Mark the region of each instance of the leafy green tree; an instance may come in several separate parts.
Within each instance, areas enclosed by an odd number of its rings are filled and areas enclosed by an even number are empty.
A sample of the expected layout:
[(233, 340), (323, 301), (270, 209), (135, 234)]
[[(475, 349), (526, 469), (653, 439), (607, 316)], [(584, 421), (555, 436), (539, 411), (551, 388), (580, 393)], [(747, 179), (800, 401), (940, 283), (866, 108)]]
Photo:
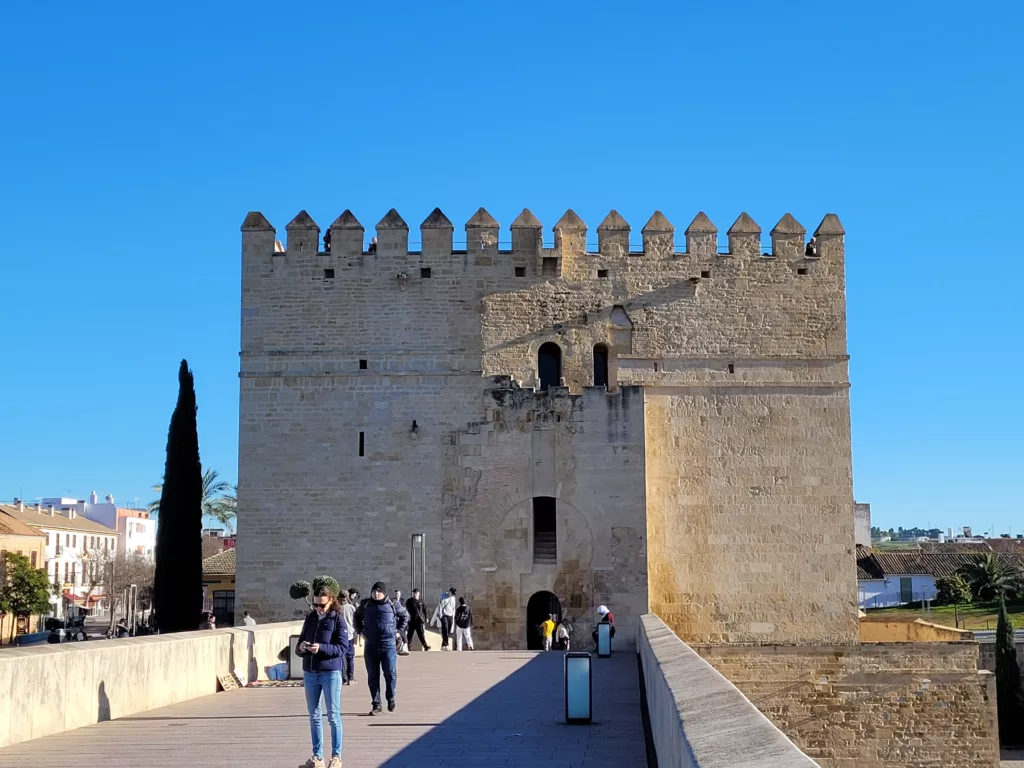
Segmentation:
[(994, 552), (988, 552), (983, 554), (976, 555), (971, 562), (961, 567), (960, 572), (968, 582), (976, 599), (983, 600), (993, 600), (1018, 591), (1020, 576), (1017, 572), (1003, 564)]
[[(212, 518), (232, 531), (237, 512), (237, 486), (219, 479), (218, 471), (209, 468), (202, 475), (202, 508), (204, 517)], [(160, 500), (156, 499), (146, 506), (152, 517), (158, 516), (160, 512)], [(159, 484), (152, 486), (152, 490), (157, 493), (162, 493), (163, 486)]]
[(4, 559), (0, 566), (0, 616), (10, 615), (16, 618), (11, 627), (11, 640), (14, 636), (17, 618), (50, 613), (50, 597), (59, 593), (59, 586), (50, 583), (45, 570), (33, 568), (28, 557), (14, 552), (6, 552)]
[(157, 529), (156, 560), (153, 595), (159, 629), (161, 633), (195, 630), (198, 626), (202, 605), (202, 552), (201, 535), (203, 515), (203, 475), (200, 463), (197, 423), (197, 409), (193, 375), (183, 359), (179, 369), (179, 391), (177, 403), (170, 421), (164, 478), (159, 505), (161, 522)]
[(963, 576), (958, 573), (952, 576), (939, 578), (936, 582), (937, 590), (937, 605), (963, 605), (972, 603), (972, 594), (970, 586)]
[(996, 638), (996, 673), (998, 718), (1000, 742), (1003, 746), (1012, 747), (1024, 745), (1024, 688), (1021, 681), (1021, 672), (1017, 656), (1013, 623), (1006, 611), (1005, 599), (1001, 599)]

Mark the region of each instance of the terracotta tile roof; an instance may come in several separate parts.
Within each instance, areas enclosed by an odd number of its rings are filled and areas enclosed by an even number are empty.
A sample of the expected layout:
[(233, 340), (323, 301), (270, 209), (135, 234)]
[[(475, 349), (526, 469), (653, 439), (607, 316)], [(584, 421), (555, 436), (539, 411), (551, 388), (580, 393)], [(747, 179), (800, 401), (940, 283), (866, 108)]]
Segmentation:
[(79, 515), (72, 519), (57, 511), (52, 518), (44, 507), (43, 513), (37, 513), (34, 506), (25, 506), (20, 512), (17, 505), (7, 504), (0, 504), (0, 510), (19, 521), (35, 528), (46, 528), (93, 533), (114, 536), (118, 535), (117, 531)]
[[(925, 546), (915, 550), (871, 550), (865, 547), (857, 547), (857, 568), (859, 580), (879, 579), (899, 575), (928, 575), (939, 578), (955, 575), (964, 566), (973, 562), (977, 556), (991, 553), (991, 549), (983, 544), (951, 544)], [(1006, 567), (1024, 571), (1024, 552), (1017, 554), (997, 554), (999, 561)]]
[(874, 559), (870, 548), (859, 545), (856, 547), (857, 561), (857, 576), (858, 580), (879, 580), (884, 579), (884, 575), (881, 570), (878, 564)]
[(204, 579), (213, 577), (234, 576), (236, 569), (236, 561), (235, 548), (230, 548), (203, 560), (202, 566)]
[(29, 536), (44, 538), (44, 534), (37, 529), (25, 524), (15, 517), (7, 515), (2, 505), (0, 505), (0, 534), (8, 535)]

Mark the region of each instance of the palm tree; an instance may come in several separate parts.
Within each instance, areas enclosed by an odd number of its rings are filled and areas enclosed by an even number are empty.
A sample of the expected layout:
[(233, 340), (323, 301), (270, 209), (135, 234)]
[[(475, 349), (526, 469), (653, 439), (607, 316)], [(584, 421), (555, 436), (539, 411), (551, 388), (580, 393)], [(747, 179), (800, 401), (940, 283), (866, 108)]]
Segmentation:
[[(202, 483), (202, 516), (211, 518), (226, 526), (229, 530), (233, 530), (233, 522), (236, 517), (237, 507), (237, 486), (219, 479), (218, 471), (208, 468), (203, 474)], [(147, 505), (148, 512), (154, 517), (159, 515), (160, 502), (158, 498)], [(162, 485), (153, 485), (152, 490), (159, 494), (162, 490)]]
[(972, 591), (980, 600), (988, 600), (997, 599), (1017, 591), (1020, 583), (1020, 575), (1014, 570), (1005, 566), (998, 558), (994, 551), (974, 556), (973, 561), (962, 566), (959, 571), (967, 580), (971, 586)]

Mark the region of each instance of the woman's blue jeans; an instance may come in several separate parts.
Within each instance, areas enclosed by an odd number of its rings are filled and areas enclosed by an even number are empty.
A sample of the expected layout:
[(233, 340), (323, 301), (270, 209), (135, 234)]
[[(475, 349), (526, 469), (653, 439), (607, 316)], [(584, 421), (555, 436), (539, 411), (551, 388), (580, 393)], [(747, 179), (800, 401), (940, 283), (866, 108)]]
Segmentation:
[(326, 705), (327, 717), (331, 732), (332, 756), (341, 756), (342, 748), (341, 693), (342, 671), (326, 671), (318, 672), (306, 671), (303, 675), (307, 707), (309, 714), (313, 753), (315, 757), (323, 759), (323, 735), (321, 694)]

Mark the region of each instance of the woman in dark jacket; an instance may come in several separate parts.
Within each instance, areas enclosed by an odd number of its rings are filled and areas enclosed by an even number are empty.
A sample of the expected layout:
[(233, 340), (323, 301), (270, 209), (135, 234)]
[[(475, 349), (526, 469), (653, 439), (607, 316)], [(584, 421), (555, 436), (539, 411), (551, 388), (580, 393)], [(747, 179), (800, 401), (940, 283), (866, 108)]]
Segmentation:
[(299, 768), (324, 768), (321, 696), (326, 704), (327, 716), (331, 732), (332, 756), (329, 768), (341, 768), (342, 737), (341, 704), (342, 663), (349, 641), (340, 605), (332, 591), (326, 588), (319, 588), (313, 598), (313, 611), (306, 617), (299, 638), (297, 652), (303, 659), (304, 684), (312, 738), (313, 756)]

